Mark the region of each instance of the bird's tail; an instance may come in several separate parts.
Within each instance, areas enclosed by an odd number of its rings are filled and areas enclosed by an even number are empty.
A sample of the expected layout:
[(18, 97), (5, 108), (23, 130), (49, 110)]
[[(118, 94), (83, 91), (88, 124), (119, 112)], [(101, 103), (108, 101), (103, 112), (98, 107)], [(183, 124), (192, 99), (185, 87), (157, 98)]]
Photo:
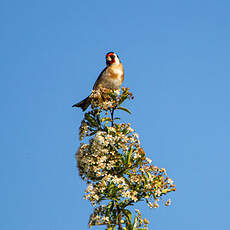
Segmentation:
[(91, 100), (89, 96), (80, 102), (73, 105), (72, 107), (80, 107), (84, 112), (86, 110), (91, 103)]

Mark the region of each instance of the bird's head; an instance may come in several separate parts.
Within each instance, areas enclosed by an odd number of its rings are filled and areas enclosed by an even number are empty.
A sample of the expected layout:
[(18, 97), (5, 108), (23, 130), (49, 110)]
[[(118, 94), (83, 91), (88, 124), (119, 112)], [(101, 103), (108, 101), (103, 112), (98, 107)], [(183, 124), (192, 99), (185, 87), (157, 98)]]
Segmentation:
[(120, 61), (118, 55), (113, 52), (110, 52), (106, 54), (106, 65), (109, 66), (113, 64), (120, 64)]

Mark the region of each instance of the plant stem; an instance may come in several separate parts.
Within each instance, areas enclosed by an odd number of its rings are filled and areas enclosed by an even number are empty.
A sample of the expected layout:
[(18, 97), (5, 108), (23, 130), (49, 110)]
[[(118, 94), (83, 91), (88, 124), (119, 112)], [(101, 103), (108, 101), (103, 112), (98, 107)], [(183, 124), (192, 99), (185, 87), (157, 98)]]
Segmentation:
[(120, 206), (117, 206), (118, 216), (118, 230), (122, 230), (121, 217), (121, 211), (119, 207)]
[(111, 119), (112, 121), (111, 124), (113, 128), (114, 125), (114, 113), (115, 109), (113, 107), (110, 111), (111, 115)]

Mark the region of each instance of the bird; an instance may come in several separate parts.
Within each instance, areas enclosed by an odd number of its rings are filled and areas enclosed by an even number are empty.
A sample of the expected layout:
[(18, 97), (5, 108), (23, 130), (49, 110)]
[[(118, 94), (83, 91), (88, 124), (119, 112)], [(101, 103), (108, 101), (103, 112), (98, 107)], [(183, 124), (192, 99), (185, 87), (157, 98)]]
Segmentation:
[[(122, 84), (124, 80), (124, 71), (123, 66), (117, 54), (113, 52), (110, 52), (106, 54), (106, 66), (102, 71), (98, 77), (93, 87), (93, 90), (96, 90), (102, 87), (108, 89), (119, 89)], [(90, 95), (83, 100), (73, 105), (72, 107), (79, 107), (84, 111), (88, 108), (91, 103), (91, 100)]]

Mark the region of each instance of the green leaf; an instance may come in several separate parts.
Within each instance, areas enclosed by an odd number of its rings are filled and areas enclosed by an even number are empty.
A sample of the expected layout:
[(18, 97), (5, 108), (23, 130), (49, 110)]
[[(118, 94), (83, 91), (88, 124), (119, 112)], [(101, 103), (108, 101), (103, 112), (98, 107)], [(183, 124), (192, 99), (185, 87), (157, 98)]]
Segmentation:
[(123, 164), (125, 165), (129, 164), (131, 156), (133, 151), (133, 147), (131, 146), (132, 147), (128, 149), (130, 150), (127, 150), (124, 157)]
[(129, 130), (125, 128), (124, 128), (122, 132), (124, 135), (128, 134), (129, 132)]
[(148, 182), (148, 177), (146, 176), (147, 175), (142, 172), (142, 176), (144, 177), (145, 183), (146, 185)]
[(123, 210), (123, 211), (126, 217), (128, 218), (129, 224), (131, 223), (131, 219), (132, 215), (130, 211), (126, 209)]
[(102, 119), (101, 117), (101, 122), (108, 121), (112, 122), (111, 121), (113, 120), (109, 117), (103, 117)]
[(131, 114), (130, 110), (129, 110), (126, 108), (122, 107), (118, 107), (117, 109), (122, 110), (130, 114)]
[(138, 218), (137, 215), (134, 219), (133, 228), (133, 230), (138, 229), (136, 228), (138, 223)]
[(110, 201), (107, 207), (106, 212), (106, 216), (110, 216), (109, 215), (112, 211), (114, 206), (114, 202), (112, 201)]
[(128, 156), (127, 162), (129, 165), (130, 161), (133, 151), (133, 146), (131, 146)]
[(89, 136), (92, 136), (98, 132), (96, 131), (94, 131), (90, 133)]
[(95, 119), (87, 113), (85, 114), (85, 118), (89, 123), (91, 127), (99, 127), (99, 125), (96, 120), (97, 119)]
[(163, 189), (162, 192), (162, 194), (167, 194), (169, 191), (169, 189)]
[(110, 122), (108, 121), (106, 121), (104, 125), (105, 126)]
[(108, 230), (113, 230), (114, 228), (113, 227), (109, 227), (109, 228), (106, 229)]
[(149, 179), (150, 177), (151, 179), (151, 173), (147, 172), (146, 173)]
[(128, 97), (128, 95), (122, 95), (118, 103), (119, 105), (123, 103)]

